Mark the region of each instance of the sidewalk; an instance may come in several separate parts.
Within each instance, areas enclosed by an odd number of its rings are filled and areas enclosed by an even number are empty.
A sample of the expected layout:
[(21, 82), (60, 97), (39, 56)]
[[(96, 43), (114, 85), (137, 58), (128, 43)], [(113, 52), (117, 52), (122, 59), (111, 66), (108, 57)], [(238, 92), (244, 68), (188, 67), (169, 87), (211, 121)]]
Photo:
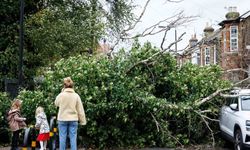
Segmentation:
[[(10, 147), (0, 147), (0, 150), (10, 150), (12, 148)], [(86, 150), (83, 148), (81, 149), (77, 149), (80, 150)], [(36, 148), (36, 150), (40, 150), (40, 148)], [(32, 149), (30, 148), (29, 146), (28, 150)], [(22, 148), (19, 148), (19, 150), (22, 150)], [(50, 150), (48, 148), (45, 150)], [(71, 149), (66, 149), (69, 150)]]
[[(202, 150), (198, 148), (198, 149), (195, 148), (181, 149), (176, 148), (178, 149), (163, 148), (143, 148), (138, 150)], [(230, 150), (232, 149), (222, 148), (210, 148), (206, 149), (201, 149), (204, 150)], [(0, 147), (0, 150), (10, 150), (10, 147)], [(87, 150), (83, 148), (79, 149), (77, 150)], [(36, 150), (41, 150), (38, 148), (36, 148)], [(18, 150), (23, 150), (21, 148)], [(126, 150), (124, 149), (119, 149), (122, 150)], [(30, 150), (30, 148), (27, 149)], [(48, 147), (47, 150), (49, 150)], [(69, 150), (71, 149), (66, 149)]]

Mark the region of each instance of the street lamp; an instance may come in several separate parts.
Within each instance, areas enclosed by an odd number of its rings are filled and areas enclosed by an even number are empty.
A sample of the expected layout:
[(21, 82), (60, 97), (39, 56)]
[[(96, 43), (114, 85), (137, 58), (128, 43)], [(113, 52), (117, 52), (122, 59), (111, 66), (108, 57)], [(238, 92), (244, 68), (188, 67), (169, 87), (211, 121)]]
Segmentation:
[(23, 49), (24, 33), (24, 0), (20, 0), (20, 22), (19, 37), (19, 64), (18, 71), (19, 69), (18, 76), (18, 83), (19, 87), (21, 87), (23, 78)]

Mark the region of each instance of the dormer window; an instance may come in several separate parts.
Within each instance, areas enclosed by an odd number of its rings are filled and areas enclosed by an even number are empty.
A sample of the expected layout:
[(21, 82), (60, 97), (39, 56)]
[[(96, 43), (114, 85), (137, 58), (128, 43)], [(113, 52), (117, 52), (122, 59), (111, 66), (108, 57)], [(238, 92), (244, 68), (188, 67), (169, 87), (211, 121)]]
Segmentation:
[(230, 51), (238, 51), (238, 26), (231, 26), (230, 29)]

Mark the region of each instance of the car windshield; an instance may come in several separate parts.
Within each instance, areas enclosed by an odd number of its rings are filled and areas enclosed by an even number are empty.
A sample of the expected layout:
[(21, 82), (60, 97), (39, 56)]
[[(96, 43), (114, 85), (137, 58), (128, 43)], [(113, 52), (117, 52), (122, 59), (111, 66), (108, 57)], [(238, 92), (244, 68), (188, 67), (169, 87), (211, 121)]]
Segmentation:
[(243, 95), (245, 96), (241, 96), (241, 104), (242, 102), (241, 106), (242, 104), (242, 110), (246, 111), (250, 111), (250, 95)]

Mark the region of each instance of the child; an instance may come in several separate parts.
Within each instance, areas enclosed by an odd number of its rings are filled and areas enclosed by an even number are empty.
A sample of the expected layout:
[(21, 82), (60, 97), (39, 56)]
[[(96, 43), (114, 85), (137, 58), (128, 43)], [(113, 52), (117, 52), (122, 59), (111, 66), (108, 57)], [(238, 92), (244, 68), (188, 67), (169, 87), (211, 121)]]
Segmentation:
[(25, 128), (26, 126), (25, 122), (26, 118), (21, 117), (20, 108), (21, 110), (21, 105), (22, 101), (18, 99), (14, 99), (11, 106), (10, 111), (9, 110), (7, 118), (10, 129), (13, 132), (12, 137), (11, 150), (18, 150), (18, 147), (19, 135), (21, 131), (21, 129)]
[(40, 143), (40, 150), (44, 150), (46, 149), (47, 141), (48, 140), (50, 135), (49, 134), (50, 131), (49, 126), (46, 115), (44, 112), (44, 111), (43, 107), (38, 107), (36, 110), (36, 122), (35, 127), (40, 129), (39, 134), (37, 138), (37, 141), (41, 142)]

